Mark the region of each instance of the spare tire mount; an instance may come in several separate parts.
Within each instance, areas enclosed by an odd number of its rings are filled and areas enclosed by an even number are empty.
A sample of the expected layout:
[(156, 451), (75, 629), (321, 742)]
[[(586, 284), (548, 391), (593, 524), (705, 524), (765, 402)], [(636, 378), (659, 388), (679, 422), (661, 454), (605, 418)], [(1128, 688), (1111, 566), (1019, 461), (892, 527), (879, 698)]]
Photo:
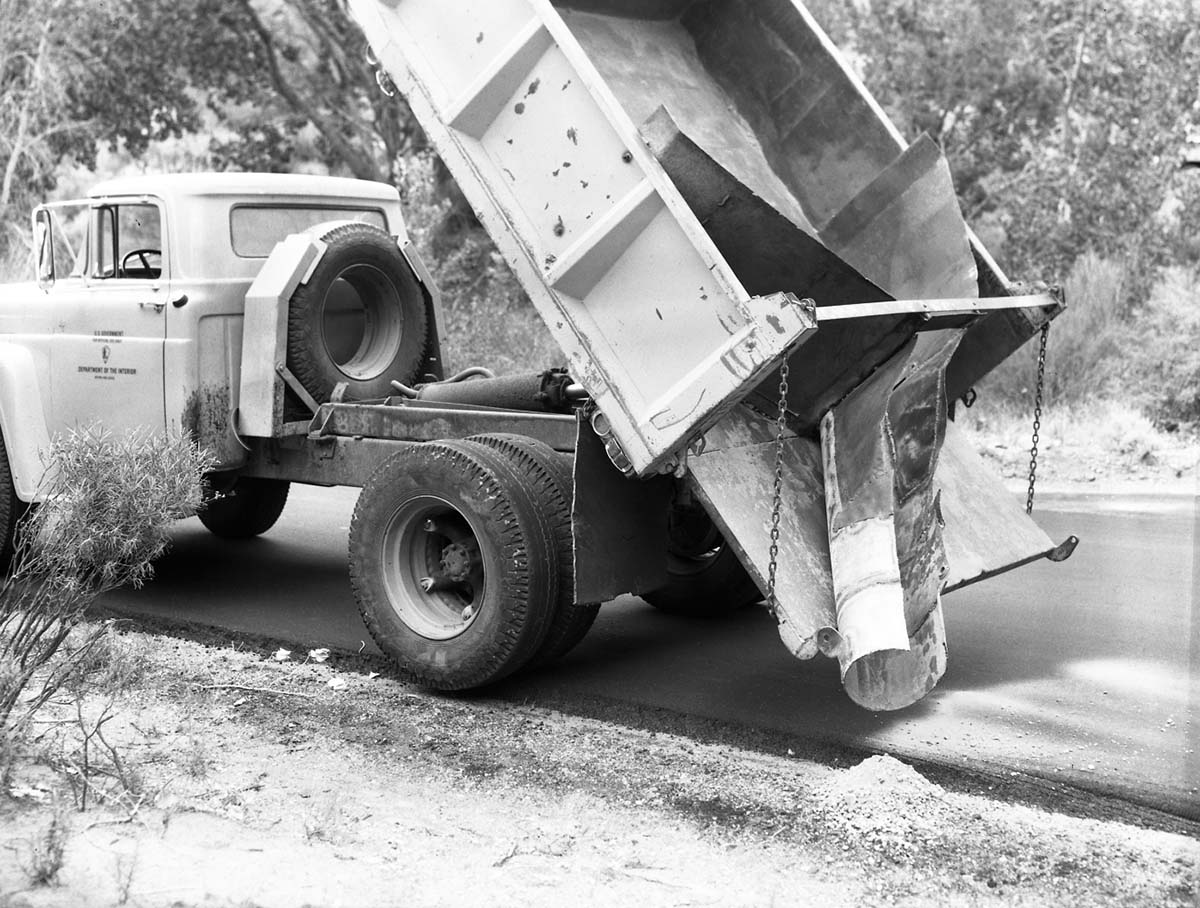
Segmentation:
[(364, 223), (345, 223), (329, 228), (320, 237), (326, 248), (307, 281), (292, 294), (288, 310), (287, 365), (297, 379), (317, 402), (328, 401), (338, 383), (347, 385), (343, 400), (358, 400), (386, 397), (391, 393), (391, 381), (409, 383), (418, 378), (427, 352), (429, 320), (424, 292), (394, 239), (378, 228)]

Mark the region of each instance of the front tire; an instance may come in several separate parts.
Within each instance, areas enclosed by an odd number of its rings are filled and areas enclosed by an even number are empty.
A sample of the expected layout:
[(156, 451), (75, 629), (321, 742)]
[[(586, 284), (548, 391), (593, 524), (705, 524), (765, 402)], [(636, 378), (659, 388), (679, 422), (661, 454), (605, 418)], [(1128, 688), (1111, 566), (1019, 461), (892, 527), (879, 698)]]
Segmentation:
[(28, 506), (17, 496), (5, 444), (0, 436), (0, 575), (6, 575), (11, 571), (13, 559), (15, 554), (17, 527)]
[(520, 669), (533, 657), (544, 640), (558, 594), (554, 531), (528, 478), (500, 453), (468, 440), (414, 445), (383, 462), (363, 487), (350, 528), (350, 572), (353, 589), (363, 620), (376, 643), (412, 681), (437, 690), (465, 690), (493, 683)]
[(235, 539), (251, 538), (267, 531), (277, 522), (285, 506), (290, 486), (288, 481), (238, 476), (229, 486), (217, 490), (217, 496), (206, 502), (198, 514), (201, 523), (212, 533), (222, 538)]

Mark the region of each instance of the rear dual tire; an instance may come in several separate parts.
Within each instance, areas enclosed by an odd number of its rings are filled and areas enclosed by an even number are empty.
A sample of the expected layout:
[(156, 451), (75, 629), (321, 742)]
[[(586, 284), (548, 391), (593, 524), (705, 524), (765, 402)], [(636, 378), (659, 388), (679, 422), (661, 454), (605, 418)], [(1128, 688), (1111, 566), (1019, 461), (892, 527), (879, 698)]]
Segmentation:
[(439, 691), (471, 689), (499, 681), (529, 663), (544, 642), (558, 598), (557, 547), (551, 515), (554, 505), (551, 484), (537, 471), (485, 445), (467, 440), (416, 444), (384, 461), (364, 486), (352, 519), (350, 534), (350, 575), (361, 615), (374, 640), (410, 680)]
[(686, 617), (713, 618), (729, 615), (761, 599), (762, 595), (756, 583), (746, 570), (731, 545), (726, 541), (704, 509), (697, 503), (682, 504), (675, 502), (669, 515), (667, 564), (669, 580), (662, 588), (641, 595), (645, 601), (661, 611)]
[(571, 456), (557, 452), (544, 442), (527, 436), (505, 433), (487, 435), (473, 436), (472, 440), (494, 449), (510, 460), (520, 463), (525, 473), (538, 475), (538, 484), (548, 488), (542, 497), (555, 533), (558, 580), (558, 596), (543, 643), (530, 661), (528, 668), (538, 668), (562, 657), (581, 642), (596, 619), (600, 603), (579, 603), (575, 601), (574, 550), (572, 521), (573, 481)]

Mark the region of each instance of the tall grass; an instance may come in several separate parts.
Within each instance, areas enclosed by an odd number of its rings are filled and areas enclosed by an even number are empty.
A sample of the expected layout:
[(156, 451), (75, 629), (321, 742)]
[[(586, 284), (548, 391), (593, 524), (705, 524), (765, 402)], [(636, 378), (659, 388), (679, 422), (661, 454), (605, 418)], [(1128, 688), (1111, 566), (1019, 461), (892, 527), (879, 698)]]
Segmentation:
[(1182, 423), (1200, 423), (1200, 273), (1191, 268), (1173, 267), (1164, 270), (1152, 289), (1145, 305), (1137, 314), (1124, 341), (1125, 359), (1129, 367), (1126, 381), (1150, 415), (1162, 426), (1172, 430)]
[(564, 364), (564, 357), (522, 288), (486, 232), (469, 218), (462, 218), (448, 198), (438, 189), (433, 158), (425, 154), (405, 158), (398, 169), (401, 174), (400, 187), (408, 230), (443, 295), (444, 323), (441, 328), (443, 355), (453, 371), (468, 366), (482, 365), (500, 374), (541, 369)]
[[(1105, 399), (1141, 408), (1158, 426), (1173, 430), (1182, 424), (1200, 424), (1200, 274), (1195, 269), (1176, 266), (1160, 270), (1147, 292), (1132, 294), (1132, 282), (1146, 277), (1133, 274), (1125, 264), (1088, 254), (1079, 259), (1065, 282), (1068, 309), (1051, 323), (1046, 362), (1045, 402), (1048, 407), (1078, 408)], [(1032, 340), (982, 382), (980, 391), (1010, 406), (1030, 408), (1036, 386), (1037, 339)], [(1135, 295), (1147, 300), (1140, 308), (1131, 308), (1130, 301)]]
[[(15, 238), (0, 247), (0, 283), (5, 283), (29, 280), (34, 279), (34, 266), (31, 253), (26, 244)], [(6, 225), (0, 225), (1, 230)]]
[[(1049, 406), (1075, 406), (1115, 390), (1119, 376), (1123, 314), (1127, 308), (1128, 272), (1123, 264), (1087, 253), (1078, 260), (1064, 283), (1068, 308), (1052, 322), (1047, 347), (1045, 378), (1045, 403)], [(1036, 338), (1002, 364), (981, 383), (981, 390), (1012, 404), (1031, 403), (1036, 389), (1038, 342)]]

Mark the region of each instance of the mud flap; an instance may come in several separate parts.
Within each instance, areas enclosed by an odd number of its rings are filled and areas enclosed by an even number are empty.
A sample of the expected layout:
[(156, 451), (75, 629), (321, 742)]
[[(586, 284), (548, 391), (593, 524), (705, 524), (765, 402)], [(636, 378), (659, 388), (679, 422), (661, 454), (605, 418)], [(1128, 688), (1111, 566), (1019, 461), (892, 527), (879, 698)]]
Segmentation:
[(941, 510), (945, 523), (944, 536), (949, 569), (942, 592), (949, 592), (1043, 558), (1060, 562), (1072, 554), (1079, 539), (1073, 536), (1058, 545), (1024, 512), (1018, 499), (1007, 490), (988, 465), (982, 461), (960, 429), (951, 422), (946, 424), (946, 434), (935, 478), (941, 494)]
[[(777, 444), (775, 422), (740, 404), (705, 435), (702, 449), (688, 457), (692, 489), (761, 589), (765, 591), (770, 559), (770, 532)], [(783, 478), (777, 580), (779, 634), (789, 650), (799, 658), (811, 658), (819, 652), (818, 632), (836, 622), (826, 525), (820, 447), (814, 440), (788, 432), (783, 443)]]
[(659, 588), (668, 582), (667, 563), (668, 515), (672, 494), (672, 482), (669, 476), (659, 476), (646, 480), (630, 479), (614, 466), (606, 452), (604, 442), (594, 432), (589, 421), (581, 416), (578, 420), (573, 472), (572, 526), (574, 559), (575, 602), (605, 602), (625, 593), (638, 594)]

